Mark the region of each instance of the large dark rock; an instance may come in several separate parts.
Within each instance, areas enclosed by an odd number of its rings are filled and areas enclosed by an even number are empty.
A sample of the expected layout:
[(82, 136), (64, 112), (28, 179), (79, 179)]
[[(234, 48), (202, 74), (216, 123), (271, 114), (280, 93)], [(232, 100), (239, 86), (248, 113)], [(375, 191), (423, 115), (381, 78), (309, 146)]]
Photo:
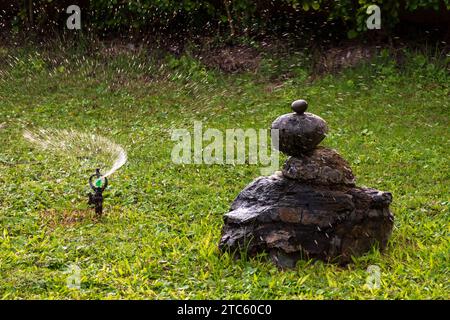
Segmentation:
[(286, 154), (299, 157), (315, 148), (325, 137), (328, 130), (326, 122), (321, 118), (313, 114), (306, 112), (300, 114), (295, 112), (279, 116), (272, 124), (272, 129), (279, 129), (279, 143), (278, 150)]
[(338, 152), (332, 149), (322, 147), (318, 147), (309, 153), (301, 157), (302, 158), (290, 157), (285, 163), (283, 169), (283, 175), (286, 177), (313, 184), (331, 185), (338, 184), (344, 184), (350, 186), (355, 186), (355, 178), (349, 165), (346, 160), (341, 157)]
[(231, 210), (224, 216), (224, 225), (219, 246), (220, 250), (238, 253), (244, 249), (250, 256), (263, 252), (268, 252), (276, 264), (281, 267), (294, 267), (297, 260), (304, 258), (315, 258), (331, 262), (346, 263), (350, 261), (352, 255), (357, 256), (366, 252), (377, 243), (380, 249), (385, 248), (393, 226), (393, 216), (389, 210), (392, 197), (390, 193), (368, 188), (358, 188), (341, 185), (328, 186), (303, 183), (285, 177), (280, 173), (267, 177), (261, 177), (255, 180), (242, 191), (231, 205)]
[(372, 246), (377, 245), (381, 250), (385, 248), (393, 228), (393, 216), (389, 210), (392, 197), (390, 193), (368, 188), (355, 187), (355, 178), (349, 165), (335, 150), (316, 146), (325, 138), (328, 128), (326, 122), (321, 118), (306, 111), (308, 104), (305, 100), (297, 100), (292, 103), (291, 107), (294, 112), (280, 116), (272, 124), (272, 129), (279, 129), (279, 150), (291, 156), (285, 163), (282, 171), (269, 177), (260, 177), (250, 184), (240, 193), (231, 206), (231, 210), (224, 217), (224, 225), (219, 246), (221, 250), (235, 253), (246, 252), (249, 256), (264, 252), (269, 253), (274, 262), (281, 267), (294, 267), (298, 260), (304, 258), (314, 258), (344, 264), (351, 261), (351, 257), (361, 255), (369, 251)]

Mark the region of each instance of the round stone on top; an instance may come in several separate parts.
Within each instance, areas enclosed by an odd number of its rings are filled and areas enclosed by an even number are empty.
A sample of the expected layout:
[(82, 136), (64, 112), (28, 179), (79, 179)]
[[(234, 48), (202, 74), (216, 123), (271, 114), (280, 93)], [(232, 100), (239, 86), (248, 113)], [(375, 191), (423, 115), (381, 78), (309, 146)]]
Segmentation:
[(279, 141), (278, 150), (290, 156), (300, 156), (314, 149), (325, 137), (328, 131), (328, 127), (325, 121), (320, 117), (311, 113), (305, 112), (308, 105), (305, 100), (297, 100), (292, 103), (292, 109), (296, 112), (283, 115), (277, 118), (272, 124), (272, 129), (279, 129)]
[(307, 101), (303, 100), (304, 99), (300, 99), (298, 100), (294, 100), (296, 101), (292, 102), (291, 107), (294, 112), (298, 114), (302, 114), (306, 111), (308, 106)]

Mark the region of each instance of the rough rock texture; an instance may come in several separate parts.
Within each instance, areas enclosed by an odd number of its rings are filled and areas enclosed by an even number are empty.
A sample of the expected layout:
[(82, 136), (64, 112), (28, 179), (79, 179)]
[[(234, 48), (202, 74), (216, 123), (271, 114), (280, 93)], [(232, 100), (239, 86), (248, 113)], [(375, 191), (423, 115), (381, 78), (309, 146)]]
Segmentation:
[(280, 116), (272, 123), (272, 129), (279, 129), (279, 145), (278, 150), (292, 156), (300, 156), (305, 153), (314, 149), (325, 137), (328, 130), (326, 122), (322, 118), (310, 113), (306, 112), (301, 114), (295, 113), (291, 113)]
[(245, 250), (250, 256), (262, 252), (268, 252), (275, 263), (281, 267), (294, 267), (298, 260), (304, 258), (315, 258), (331, 262), (346, 263), (351, 261), (351, 257), (364, 254), (376, 243), (381, 250), (385, 248), (393, 227), (393, 216), (389, 210), (392, 197), (390, 193), (368, 188), (355, 187), (355, 178), (349, 165), (335, 150), (317, 146), (325, 137), (328, 130), (326, 122), (321, 118), (305, 111), (309, 104), (304, 100), (295, 100), (290, 107), (296, 112), (280, 116), (272, 124), (272, 129), (279, 129), (279, 150), (291, 156), (284, 164), (282, 171), (269, 177), (260, 177), (247, 186), (237, 197), (225, 217), (219, 249), (239, 253)]
[(255, 180), (240, 193), (231, 206), (231, 210), (224, 217), (225, 222), (219, 246), (221, 250), (236, 252), (246, 250), (250, 256), (262, 252), (268, 252), (276, 264), (281, 267), (294, 267), (298, 259), (305, 258), (315, 258), (331, 262), (346, 263), (350, 261), (352, 255), (357, 256), (367, 252), (376, 242), (382, 250), (386, 245), (393, 226), (393, 217), (388, 208), (393, 196), (389, 193), (367, 188), (354, 188), (343, 185), (331, 188), (327, 186), (311, 185), (287, 178), (280, 173), (267, 177), (261, 177)]
[(291, 157), (285, 162), (283, 169), (283, 175), (286, 177), (313, 184), (321, 184), (325, 185), (342, 184), (353, 186), (355, 185), (355, 178), (350, 167), (345, 159), (342, 158), (335, 150), (323, 147), (319, 147), (308, 154), (301, 157), (302, 158)]

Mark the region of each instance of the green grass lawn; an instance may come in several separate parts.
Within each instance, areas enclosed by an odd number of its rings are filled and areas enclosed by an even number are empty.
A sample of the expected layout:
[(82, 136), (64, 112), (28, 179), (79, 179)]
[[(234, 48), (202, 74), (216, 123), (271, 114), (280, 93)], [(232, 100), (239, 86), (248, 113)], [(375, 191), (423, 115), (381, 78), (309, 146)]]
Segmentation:
[[(307, 78), (309, 68), (299, 66), (285, 78), (279, 74), (290, 61), (264, 60), (260, 72), (229, 75), (207, 69), (190, 57), (154, 59), (144, 54), (121, 54), (112, 58), (77, 55), (64, 57), (53, 53), (0, 48), (0, 224), (0, 296), (4, 299), (189, 299), (212, 298), (235, 299), (449, 299), (449, 219), (450, 93), (448, 72), (439, 62), (421, 54), (409, 52), (403, 65), (396, 64), (386, 52), (369, 63), (332, 75), (323, 75), (312, 81)], [(238, 193), (261, 173), (258, 165), (176, 165), (171, 162), (171, 130), (177, 128), (193, 129), (193, 121), (202, 121), (206, 128), (268, 128), (275, 117), (290, 111), (290, 102), (298, 98), (308, 99), (310, 111), (323, 117), (329, 123), (330, 133), (322, 144), (337, 149), (352, 165), (358, 184), (392, 192), (395, 226), (387, 251), (381, 254), (376, 249), (345, 267), (310, 261), (299, 262), (295, 270), (280, 271), (263, 257), (236, 260), (217, 251), (223, 216)], [(103, 135), (122, 145), (128, 152), (129, 162), (111, 177), (105, 205), (105, 215), (99, 222), (86, 205), (87, 179), (96, 167), (84, 167), (64, 155), (47, 153), (35, 148), (22, 138), (22, 130), (27, 127), (66, 128)], [(381, 268), (381, 289), (366, 289), (367, 267), (375, 264)], [(81, 268), (81, 290), (66, 287), (67, 269), (73, 263)]]

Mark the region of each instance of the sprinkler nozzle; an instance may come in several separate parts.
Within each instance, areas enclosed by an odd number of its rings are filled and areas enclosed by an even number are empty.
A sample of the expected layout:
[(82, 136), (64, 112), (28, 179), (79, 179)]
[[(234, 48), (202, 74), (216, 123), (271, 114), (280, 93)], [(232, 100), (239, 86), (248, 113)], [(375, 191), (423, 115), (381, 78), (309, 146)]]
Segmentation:
[[(94, 193), (89, 193), (88, 195), (89, 197), (88, 204), (94, 207), (97, 215), (101, 216), (103, 208), (103, 192), (106, 188), (108, 184), (108, 180), (105, 176), (103, 179), (99, 169), (97, 167), (96, 173), (90, 176), (89, 180), (89, 184)], [(92, 181), (96, 178), (95, 182)]]

